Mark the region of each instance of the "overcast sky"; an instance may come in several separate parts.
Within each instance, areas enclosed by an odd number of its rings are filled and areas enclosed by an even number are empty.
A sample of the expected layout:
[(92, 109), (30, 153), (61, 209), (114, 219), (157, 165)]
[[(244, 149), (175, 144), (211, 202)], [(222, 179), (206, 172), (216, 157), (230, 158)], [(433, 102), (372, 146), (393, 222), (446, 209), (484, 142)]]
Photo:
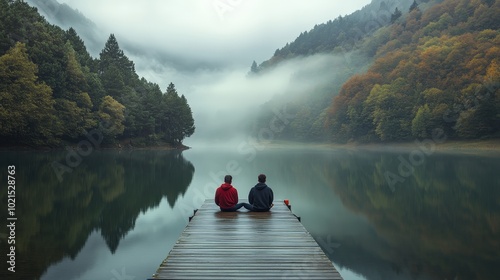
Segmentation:
[(294, 40), (301, 32), (312, 29), (316, 25), (353, 12), (368, 4), (370, 0), (352, 0), (348, 1), (316, 0), (303, 1), (291, 0), (58, 0), (80, 11), (106, 33), (114, 33), (121, 44), (148, 51), (152, 55), (161, 55), (171, 60), (180, 67), (187, 65), (216, 67), (233, 66), (250, 66), (254, 59), (259, 63), (270, 58), (275, 50)]

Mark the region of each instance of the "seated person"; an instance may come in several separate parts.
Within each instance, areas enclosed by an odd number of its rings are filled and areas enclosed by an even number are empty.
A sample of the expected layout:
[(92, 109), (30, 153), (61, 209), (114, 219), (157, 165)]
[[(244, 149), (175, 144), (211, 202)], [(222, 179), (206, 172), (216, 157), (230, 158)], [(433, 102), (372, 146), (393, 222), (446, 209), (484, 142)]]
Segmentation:
[(232, 175), (226, 175), (224, 179), (224, 183), (216, 190), (215, 197), (215, 203), (219, 206), (221, 211), (228, 212), (232, 212), (236, 211), (245, 205), (245, 208), (248, 207), (248, 203), (238, 203), (238, 193), (236, 189), (231, 185), (232, 181)]
[(273, 208), (273, 201), (274, 197), (273, 192), (271, 188), (267, 186), (266, 181), (266, 175), (260, 174), (258, 177), (258, 183), (250, 190), (248, 198), (250, 205), (250, 207), (245, 206), (245, 208), (251, 211), (264, 212), (269, 211), (272, 206)]

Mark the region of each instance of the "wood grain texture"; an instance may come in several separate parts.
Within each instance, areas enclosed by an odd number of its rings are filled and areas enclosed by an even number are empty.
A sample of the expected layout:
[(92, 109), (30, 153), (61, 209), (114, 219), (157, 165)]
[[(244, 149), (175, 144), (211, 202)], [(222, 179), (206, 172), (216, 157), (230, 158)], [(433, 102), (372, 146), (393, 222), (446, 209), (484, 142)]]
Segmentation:
[(270, 212), (248, 212), (243, 208), (236, 212), (221, 212), (212, 199), (205, 201), (189, 223), (166, 258), (151, 279), (330, 279), (334, 280), (342, 278), (331, 262), (314, 239), (283, 202), (276, 203)]

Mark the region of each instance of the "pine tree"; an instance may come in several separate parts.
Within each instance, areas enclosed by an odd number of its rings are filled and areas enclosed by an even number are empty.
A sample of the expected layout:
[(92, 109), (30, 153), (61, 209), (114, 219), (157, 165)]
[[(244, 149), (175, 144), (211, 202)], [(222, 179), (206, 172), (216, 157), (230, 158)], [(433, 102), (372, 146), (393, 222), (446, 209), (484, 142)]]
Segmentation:
[(180, 99), (181, 111), (180, 119), (181, 123), (181, 130), (179, 142), (180, 142), (185, 138), (190, 136), (194, 133), (195, 129), (194, 120), (192, 115), (192, 111), (184, 95), (182, 95)]
[[(108, 71), (117, 71), (114, 73), (109, 77), (105, 77), (113, 79), (119, 76), (126, 86), (134, 87), (138, 81), (138, 77), (135, 71), (134, 63), (128, 59), (128, 58), (120, 48), (117, 41), (115, 36), (111, 34), (108, 39), (103, 50), (101, 51), (100, 56), (99, 72), (102, 76), (106, 75)], [(107, 91), (107, 85), (114, 82), (111, 80), (103, 81), (103, 85)]]
[(95, 69), (94, 68), (94, 61), (88, 52), (82, 39), (81, 39), (73, 28), (69, 28), (69, 30), (65, 32), (65, 36), (66, 40), (70, 42), (72, 46), (76, 53), (76, 57), (78, 61), (82, 67), (88, 67), (92, 70), (97, 70)]
[(412, 10), (418, 9), (418, 2), (417, 4), (416, 0), (414, 0), (414, 1), (410, 7), (409, 10), (409, 12), (414, 11)]
[(164, 140), (172, 144), (176, 145), (180, 144), (185, 137), (191, 136), (194, 132), (195, 128), (191, 110), (183, 94), (180, 98), (173, 83), (170, 83), (163, 97), (162, 104), (162, 113), (160, 117), (161, 127), (160, 131)]
[(252, 65), (251, 66), (251, 73), (258, 73), (259, 71), (259, 69), (257, 65), (256, 61), (253, 61)]
[(391, 23), (393, 23), (399, 18), (402, 16), (402, 12), (396, 7), (394, 12), (391, 16)]

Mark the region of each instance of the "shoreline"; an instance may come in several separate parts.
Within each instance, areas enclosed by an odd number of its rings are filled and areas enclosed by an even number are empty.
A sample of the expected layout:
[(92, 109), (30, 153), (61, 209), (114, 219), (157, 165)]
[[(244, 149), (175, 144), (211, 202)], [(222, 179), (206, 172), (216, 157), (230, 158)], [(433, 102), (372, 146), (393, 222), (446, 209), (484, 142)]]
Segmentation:
[[(443, 153), (470, 153), (474, 154), (483, 153), (491, 153), (500, 155), (500, 139), (491, 139), (487, 140), (482, 140), (460, 141), (456, 140), (450, 141), (446, 141), (442, 143), (437, 143), (431, 142), (433, 145), (433, 151)], [(337, 144), (323, 144), (322, 146), (333, 148), (353, 149), (362, 150), (391, 152), (406, 151), (420, 149), (419, 144), (415, 141), (412, 142), (384, 143), (359, 143)], [(430, 146), (426, 148), (430, 150)]]
[[(275, 140), (270, 143), (264, 144), (261, 147), (272, 148), (281, 148), (285, 147), (294, 148), (312, 148), (335, 149), (360, 150), (386, 152), (394, 152), (409, 151), (419, 149), (419, 145), (417, 141), (407, 142), (385, 143), (357, 143), (355, 142), (343, 144), (323, 142), (300, 142), (281, 140)], [(490, 139), (486, 140), (476, 140), (462, 141), (456, 140), (439, 143), (430, 142), (433, 144), (433, 152), (468, 153), (491, 153), (500, 155), (500, 139)], [(194, 148), (193, 147), (182, 145), (177, 146), (167, 145), (143, 146), (132, 146), (128, 145), (120, 146), (109, 146), (99, 147), (95, 150), (119, 150), (123, 151), (146, 150), (177, 150), (182, 151)], [(68, 147), (76, 149), (76, 145), (71, 144), (66, 146), (56, 147), (36, 147), (10, 146), (0, 147), (0, 152), (5, 151), (55, 151), (64, 150)]]
[[(157, 145), (155, 146), (143, 146), (139, 147), (131, 146), (105, 146), (96, 148), (94, 147), (92, 148), (98, 151), (115, 150), (124, 151), (147, 150), (178, 150), (182, 151), (190, 149), (191, 147), (183, 145), (178, 146), (164, 145)], [(22, 152), (37, 151), (43, 151), (47, 152), (54, 151), (64, 151), (68, 149), (68, 148), (77, 150), (77, 145), (73, 144), (69, 145), (54, 147), (38, 147), (16, 146), (8, 146), (0, 147), (0, 152), (5, 151), (18, 151)]]
[[(301, 148), (313, 147), (311, 148), (334, 149), (357, 150), (386, 152), (406, 152), (421, 148), (416, 141), (408, 142), (384, 143), (348, 143), (344, 144), (332, 143), (307, 143), (287, 141), (279, 141), (277, 140), (261, 146), (269, 148), (277, 148), (286, 146), (290, 147)], [(500, 155), (500, 139), (490, 139), (486, 140), (480, 140), (460, 141), (456, 140), (450, 141), (445, 141), (442, 143), (438, 143), (430, 142), (433, 144), (432, 148), (434, 152), (447, 153), (470, 153), (474, 154), (483, 153), (493, 153), (493, 155)], [(430, 145), (425, 149), (431, 149)]]

